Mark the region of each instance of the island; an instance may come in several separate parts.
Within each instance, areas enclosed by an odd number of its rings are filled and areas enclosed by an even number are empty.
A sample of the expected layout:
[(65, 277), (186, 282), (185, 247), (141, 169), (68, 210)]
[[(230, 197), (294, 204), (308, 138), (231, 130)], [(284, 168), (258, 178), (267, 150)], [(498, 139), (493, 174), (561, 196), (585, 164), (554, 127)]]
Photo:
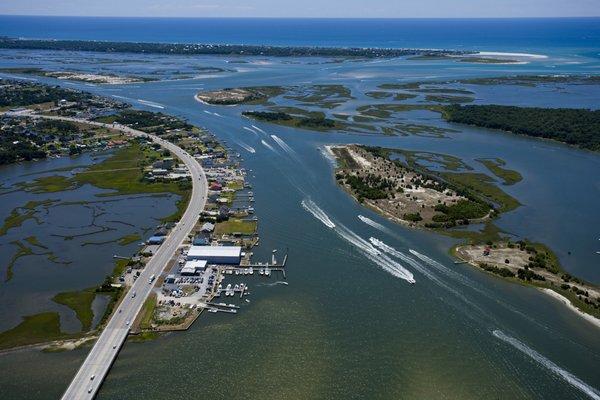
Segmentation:
[(452, 105), (444, 108), (443, 113), (444, 118), (451, 122), (467, 124), (482, 127), (507, 131), (517, 134), (554, 140), (594, 151), (600, 151), (600, 110), (596, 110), (565, 108), (552, 108), (522, 107), (498, 105)]
[[(501, 214), (519, 207), (519, 202), (494, 184), (494, 179), (486, 174), (472, 171), (473, 168), (458, 158), (444, 154), (350, 144), (339, 146), (328, 146), (327, 150), (336, 158), (335, 182), (360, 203), (392, 221), (414, 228), (429, 229), (441, 234), (465, 240), (449, 250), (455, 257), (486, 272), (507, 280), (537, 287), (546, 293), (558, 298), (593, 323), (600, 326), (600, 288), (566, 272), (553, 252), (544, 245), (526, 240), (511, 241), (494, 225), (493, 220)], [(477, 162), (483, 164), (504, 186), (518, 183), (522, 178), (520, 172), (508, 169), (505, 161), (497, 158), (490, 159), (478, 158)], [(483, 225), (482, 229), (469, 230), (461, 229), (471, 224)]]
[(360, 202), (393, 220), (413, 226), (433, 228), (446, 227), (485, 221), (493, 215), (494, 208), (482, 199), (471, 194), (463, 188), (412, 168), (400, 161), (389, 160), (394, 150), (354, 145), (330, 147), (340, 166), (335, 175), (337, 182)]
[(116, 53), (131, 53), (182, 54), (196, 55), (200, 54), (215, 55), (260, 56), (291, 57), (349, 57), (372, 58), (389, 58), (419, 55), (459, 55), (474, 54), (476, 52), (451, 50), (376, 48), (317, 47), (285, 46), (251, 45), (205, 44), (187, 43), (160, 43), (138, 42), (123, 42), (70, 40), (23, 39), (4, 37), (0, 39), (0, 48), (7, 49), (85, 51)]
[(113, 74), (106, 74), (77, 71), (50, 71), (39, 68), (2, 68), (0, 72), (6, 73), (28, 75), (34, 75), (55, 78), (61, 80), (68, 80), (75, 81), (98, 84), (103, 84), (116, 85), (154, 81), (157, 79), (130, 75), (126, 76), (120, 76)]
[(285, 92), (284, 88), (276, 86), (265, 86), (263, 87), (226, 88), (218, 90), (198, 92), (195, 97), (196, 100), (202, 103), (216, 105), (258, 104), (264, 103), (271, 97), (276, 96)]

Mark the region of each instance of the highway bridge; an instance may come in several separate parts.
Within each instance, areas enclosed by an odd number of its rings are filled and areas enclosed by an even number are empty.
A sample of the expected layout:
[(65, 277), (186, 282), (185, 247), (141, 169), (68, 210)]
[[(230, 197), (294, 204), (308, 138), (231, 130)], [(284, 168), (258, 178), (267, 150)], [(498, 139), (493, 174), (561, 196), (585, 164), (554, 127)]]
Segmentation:
[(28, 117), (62, 120), (89, 124), (119, 130), (130, 136), (148, 138), (170, 151), (186, 165), (190, 172), (193, 185), (192, 192), (188, 206), (181, 219), (171, 231), (157, 251), (148, 262), (138, 278), (126, 294), (120, 305), (113, 313), (104, 329), (72, 381), (62, 396), (62, 400), (72, 400), (93, 399), (97, 393), (126, 339), (132, 324), (152, 290), (154, 283), (153, 277), (158, 277), (194, 226), (200, 213), (204, 209), (207, 199), (208, 184), (204, 171), (201, 166), (192, 156), (176, 145), (153, 135), (118, 124), (108, 124), (73, 118), (63, 117), (32, 115)]

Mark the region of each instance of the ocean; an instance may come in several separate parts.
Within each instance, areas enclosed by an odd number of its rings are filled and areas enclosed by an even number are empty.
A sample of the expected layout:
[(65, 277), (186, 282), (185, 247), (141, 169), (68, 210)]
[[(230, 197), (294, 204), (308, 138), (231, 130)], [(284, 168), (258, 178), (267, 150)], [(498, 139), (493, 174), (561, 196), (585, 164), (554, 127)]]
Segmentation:
[(600, 46), (600, 18), (496, 19), (281, 19), (251, 18), (247, 19), (221, 18), (133, 18), (0, 16), (0, 36), (52, 39), (159, 42), (241, 44), (289, 46), (322, 46), (462, 49), (484, 51), (559, 52), (567, 49), (581, 55), (600, 57), (597, 50)]

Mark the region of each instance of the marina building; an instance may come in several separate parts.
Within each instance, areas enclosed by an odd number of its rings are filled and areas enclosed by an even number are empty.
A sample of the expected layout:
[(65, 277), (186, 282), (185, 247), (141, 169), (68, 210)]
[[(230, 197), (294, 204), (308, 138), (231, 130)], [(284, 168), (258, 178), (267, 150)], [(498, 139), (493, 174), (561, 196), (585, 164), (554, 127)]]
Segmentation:
[(191, 246), (187, 255), (187, 260), (204, 260), (212, 264), (239, 264), (241, 260), (241, 246)]

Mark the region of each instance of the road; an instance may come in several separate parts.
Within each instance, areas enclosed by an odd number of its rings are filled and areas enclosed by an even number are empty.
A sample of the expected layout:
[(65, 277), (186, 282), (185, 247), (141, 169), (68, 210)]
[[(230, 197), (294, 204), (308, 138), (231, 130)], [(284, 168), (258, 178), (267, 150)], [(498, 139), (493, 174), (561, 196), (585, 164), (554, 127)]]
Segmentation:
[(83, 123), (120, 130), (128, 135), (136, 137), (140, 136), (149, 138), (171, 152), (185, 163), (191, 174), (193, 186), (192, 193), (188, 206), (181, 219), (171, 231), (156, 253), (149, 261), (109, 321), (62, 397), (63, 400), (77, 400), (94, 398), (124, 342), (128, 334), (130, 327), (153, 288), (155, 282), (148, 282), (151, 276), (159, 276), (168, 262), (191, 231), (206, 203), (208, 186), (205, 174), (200, 164), (189, 154), (177, 146), (156, 136), (121, 125), (101, 123), (79, 119), (63, 117), (27, 115), (29, 116)]

